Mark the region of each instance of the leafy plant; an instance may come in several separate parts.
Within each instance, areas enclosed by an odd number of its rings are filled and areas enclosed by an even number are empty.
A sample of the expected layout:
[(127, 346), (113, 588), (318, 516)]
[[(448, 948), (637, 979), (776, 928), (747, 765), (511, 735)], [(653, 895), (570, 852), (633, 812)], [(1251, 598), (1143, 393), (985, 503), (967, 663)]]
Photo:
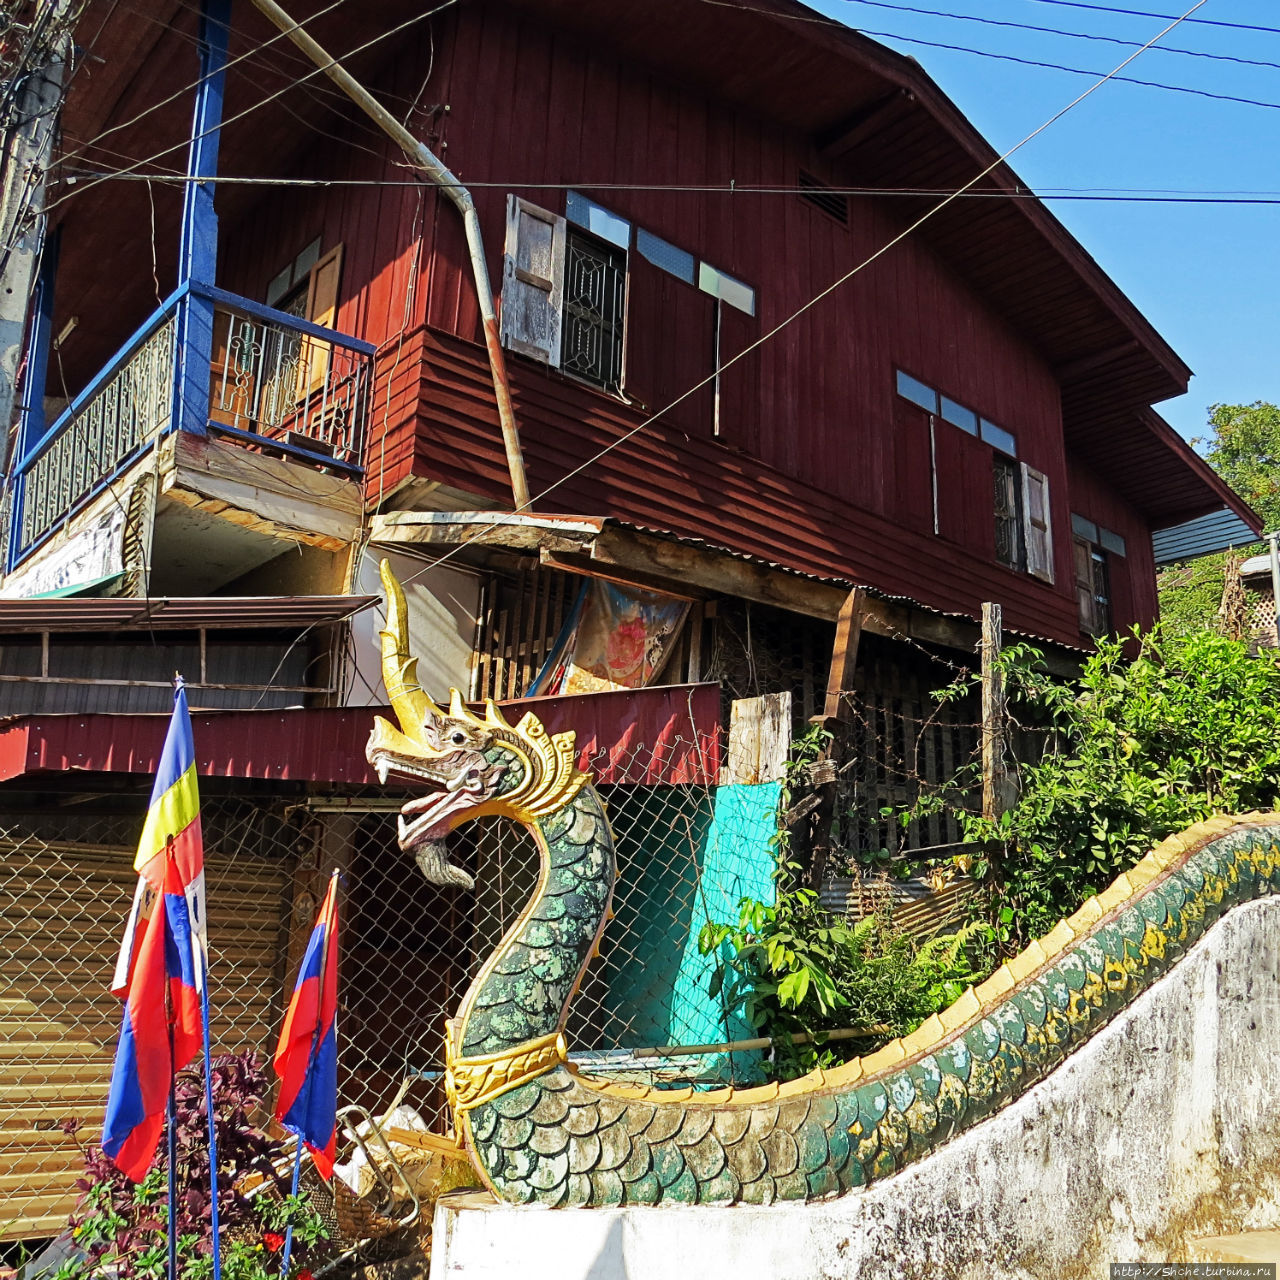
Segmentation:
[(1252, 655), (1245, 643), (1202, 631), (1174, 637), (1159, 631), (1100, 640), (1076, 682), (1051, 680), (1038, 653), (1027, 646), (1010, 647), (1002, 657), (1013, 711), (1045, 731), (1046, 749), (1038, 760), (1020, 766), (1020, 798), (997, 822), (967, 811), (959, 814), (967, 840), (986, 842), (1002, 851), (997, 859), (978, 858), (972, 871), (987, 882), (986, 917), (1004, 950), (1011, 951), (1038, 937), (1142, 857), (1157, 841), (1213, 814), (1272, 808), (1280, 797), (1280, 666), (1273, 651)]
[[(979, 924), (922, 943), (894, 925), (889, 915), (868, 916), (851, 927), (824, 911), (812, 889), (780, 887), (775, 904), (743, 898), (736, 923), (709, 922), (698, 937), (701, 952), (716, 957), (710, 988), (757, 1031), (774, 1039), (775, 1073), (787, 1079), (843, 1059), (842, 1047), (859, 1049), (909, 1031), (954, 1001), (970, 983), (980, 980), (989, 970), (983, 945), (988, 931)], [(822, 1033), (838, 1027), (860, 1029), (866, 1034), (849, 1041), (828, 1042)]]
[[(288, 1227), (294, 1228), (291, 1274), (304, 1278), (307, 1253), (328, 1233), (304, 1196), (286, 1196), (273, 1167), (283, 1156), (283, 1145), (253, 1125), (253, 1116), (261, 1110), (268, 1078), (256, 1053), (215, 1058), (212, 1077), (215, 1130), (218, 1154), (218, 1200), (224, 1280), (265, 1280), (279, 1276), (278, 1253)], [(167, 1271), (168, 1181), (167, 1147), (162, 1143), (156, 1162), (142, 1181), (134, 1185), (95, 1144), (84, 1149), (86, 1176), (76, 1183), (83, 1196), (70, 1222), (74, 1240), (86, 1254), (84, 1261), (65, 1264), (54, 1280), (71, 1280), (103, 1273), (135, 1280), (159, 1280)], [(182, 1280), (205, 1280), (212, 1275), (212, 1193), (208, 1157), (208, 1115), (202, 1071), (179, 1072), (175, 1086), (178, 1255)], [(245, 1193), (248, 1175), (257, 1175), (256, 1194)]]

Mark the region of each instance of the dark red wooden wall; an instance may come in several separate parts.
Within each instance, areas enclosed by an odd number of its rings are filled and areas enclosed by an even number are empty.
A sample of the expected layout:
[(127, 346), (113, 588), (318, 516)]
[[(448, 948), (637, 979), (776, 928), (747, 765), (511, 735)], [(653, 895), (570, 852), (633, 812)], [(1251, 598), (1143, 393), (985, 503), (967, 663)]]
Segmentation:
[[(712, 371), (711, 301), (632, 253), (627, 340), (628, 404), (515, 355), (508, 358), (536, 509), (613, 515), (712, 541), (813, 572), (843, 575), (942, 609), (975, 614), (983, 600), (1001, 600), (1011, 627), (1079, 643), (1071, 580), (1069, 512), (1089, 505), (1069, 496), (1058, 386), (1047, 363), (918, 238), (910, 236), (723, 374), (722, 437), (712, 436), (709, 392), (692, 396), (598, 461), (578, 467)], [(628, 184), (674, 188), (726, 183), (794, 187), (801, 167), (835, 184), (857, 184), (857, 169), (825, 166), (807, 139), (776, 132), (769, 124), (580, 47), (497, 5), (477, 3), (449, 12), (405, 47), (375, 87), (398, 113), (416, 97), (424, 105), (410, 123), (471, 188), (481, 218), (492, 280), (500, 283), (506, 197), (511, 191), (560, 214), (569, 187), (756, 287), (757, 317), (725, 309), (722, 357), (745, 349), (901, 230), (890, 201), (852, 199), (847, 227), (794, 195), (626, 189)], [(411, 474), (428, 476), (500, 506), (510, 496), (460, 217), (433, 190), (375, 184), (275, 191), (240, 226), (223, 228), (222, 283), (251, 297), (311, 238), (345, 246), (338, 327), (380, 345), (369, 463), (372, 494), (384, 493)], [(1055, 538), (1054, 587), (995, 563), (990, 448), (943, 422), (937, 423), (940, 537), (932, 532), (927, 416), (894, 394), (896, 365), (1014, 432), (1020, 457), (1048, 476)], [(404, 180), (398, 152), (361, 123), (341, 137), (318, 139), (303, 169), (312, 178)], [(1155, 610), (1148, 536), (1139, 518), (1078, 466), (1069, 479), (1131, 543), (1133, 616), (1146, 620)]]

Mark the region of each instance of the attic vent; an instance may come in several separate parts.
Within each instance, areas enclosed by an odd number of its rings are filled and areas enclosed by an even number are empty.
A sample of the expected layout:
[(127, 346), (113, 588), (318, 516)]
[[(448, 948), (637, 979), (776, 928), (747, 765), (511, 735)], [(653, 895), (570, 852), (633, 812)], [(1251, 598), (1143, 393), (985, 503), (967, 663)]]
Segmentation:
[(848, 225), (848, 197), (834, 191), (825, 183), (806, 171), (800, 169), (798, 179), (801, 199), (819, 209), (843, 225)]

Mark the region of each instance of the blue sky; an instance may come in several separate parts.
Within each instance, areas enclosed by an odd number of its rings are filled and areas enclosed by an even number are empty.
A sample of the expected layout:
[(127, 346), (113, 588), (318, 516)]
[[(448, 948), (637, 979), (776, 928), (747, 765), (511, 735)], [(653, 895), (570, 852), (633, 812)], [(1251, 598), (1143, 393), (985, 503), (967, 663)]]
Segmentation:
[[(1037, 191), (1085, 188), (1157, 192), (1266, 193), (1280, 199), (1280, 2), (1276, 0), (1209, 0), (1192, 16), (1219, 22), (1272, 27), (1274, 34), (1183, 22), (1160, 43), (1173, 48), (1277, 64), (1263, 67), (1149, 49), (1121, 74), (1274, 104), (1261, 107), (1112, 81), (1012, 157), (1013, 168)], [(1196, 372), (1187, 395), (1158, 407), (1185, 437), (1202, 435), (1209, 403), (1280, 399), (1280, 205), (1259, 205), (1053, 201), (1049, 206)], [(1162, 20), (1034, 0), (894, 0), (892, 7), (861, 0), (816, 0), (815, 7), (870, 34), (886, 33), (1101, 72), (1111, 71), (1133, 48), (908, 11), (908, 6), (1144, 43), (1167, 24)], [(999, 151), (1013, 145), (1087, 87), (1090, 78), (877, 35), (878, 39), (916, 58)], [(1090, 0), (1099, 5), (1178, 16), (1193, 0)]]

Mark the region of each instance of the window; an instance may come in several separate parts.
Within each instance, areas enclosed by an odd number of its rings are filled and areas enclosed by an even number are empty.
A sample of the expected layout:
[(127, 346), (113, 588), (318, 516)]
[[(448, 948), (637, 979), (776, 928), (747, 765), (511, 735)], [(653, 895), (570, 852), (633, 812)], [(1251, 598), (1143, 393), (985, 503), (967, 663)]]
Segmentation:
[(1026, 567), (1023, 533), (1023, 514), (1022, 493), (1017, 465), (1009, 460), (1001, 457), (993, 457), (995, 536), (996, 556), (998, 561), (1010, 568), (1021, 570)]
[[(691, 288), (715, 300), (715, 309), (707, 336), (705, 373), (718, 367), (723, 323), (721, 306), (755, 317), (757, 295), (751, 286), (600, 205), (580, 192), (568, 191), (564, 218), (512, 195), (508, 199), (500, 336), (504, 346), (617, 394), (631, 379), (631, 367), (625, 356), (624, 330), (629, 310), (636, 310), (636, 301), (629, 296), (630, 253)], [(719, 434), (719, 386), (716, 382), (713, 433)], [(676, 391), (687, 391), (688, 379)], [(642, 297), (638, 310), (647, 311)], [(642, 397), (652, 392), (641, 387)]]
[[(964, 485), (964, 477), (951, 474), (959, 437), (938, 435), (937, 419), (993, 447), (991, 457), (996, 558), (1002, 564), (1050, 583), (1054, 582), (1052, 534), (1047, 476), (1024, 463), (1017, 462), (1017, 441), (1013, 434), (903, 370), (894, 370), (897, 394), (928, 412), (934, 533), (938, 534), (949, 521), (940, 517), (940, 478)], [(977, 541), (973, 531), (964, 540)], [(978, 478), (970, 472), (971, 483), (976, 484)], [(964, 465), (974, 465), (973, 457)]]
[(620, 391), (622, 382), (623, 329), (627, 264), (625, 251), (570, 228), (566, 237), (566, 258), (560, 368), (610, 391)]
[(1081, 631), (1097, 636), (1113, 630), (1112, 591), (1112, 561), (1114, 557), (1125, 558), (1127, 545), (1123, 537), (1074, 512), (1072, 516), (1074, 574)]

